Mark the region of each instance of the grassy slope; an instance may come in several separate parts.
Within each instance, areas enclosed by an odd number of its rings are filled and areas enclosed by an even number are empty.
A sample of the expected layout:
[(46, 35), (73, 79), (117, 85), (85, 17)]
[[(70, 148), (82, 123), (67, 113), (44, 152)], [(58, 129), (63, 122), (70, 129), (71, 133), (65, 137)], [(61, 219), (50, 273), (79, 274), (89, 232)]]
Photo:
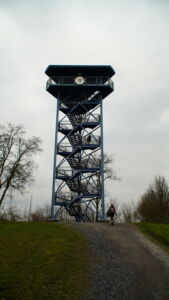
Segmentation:
[(84, 299), (83, 295), (87, 281), (87, 266), (86, 255), (87, 247), (84, 239), (81, 234), (76, 232), (64, 225), (53, 223), (24, 223), (0, 222), (0, 299), (43, 299), (68, 300)]
[(169, 252), (169, 225), (165, 224), (146, 223), (138, 223), (136, 224), (135, 224), (142, 232), (150, 237), (155, 241), (156, 241), (161, 245)]

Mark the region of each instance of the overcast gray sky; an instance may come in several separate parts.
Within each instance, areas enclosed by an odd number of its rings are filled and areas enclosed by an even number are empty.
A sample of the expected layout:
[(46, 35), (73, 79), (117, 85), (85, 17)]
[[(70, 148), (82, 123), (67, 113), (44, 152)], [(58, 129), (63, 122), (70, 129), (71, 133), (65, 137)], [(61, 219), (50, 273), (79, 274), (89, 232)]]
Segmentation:
[(104, 132), (105, 152), (115, 154), (115, 167), (122, 178), (121, 182), (115, 182), (107, 184), (106, 195), (117, 198), (120, 203), (132, 199), (136, 201), (156, 175), (164, 175), (169, 182), (169, 140), (168, 136), (169, 122), (169, 1), (161, 0), (107, 0), (101, 1), (97, 0), (28, 0), (0, 0), (0, 35), (1, 39), (0, 54), (1, 65), (0, 74), (1, 87), (0, 92), (0, 123), (10, 122), (24, 124), (29, 135), (36, 135), (42, 138), (44, 152), (37, 159), (39, 166), (36, 176), (36, 181), (29, 191), (21, 200), (29, 199), (33, 195), (34, 206), (41, 203), (49, 203), (51, 199), (52, 169), (53, 159), (55, 117), (55, 99), (44, 90), (47, 78), (44, 73), (46, 68), (49, 64), (111, 64), (117, 73), (114, 77), (115, 92), (104, 100)]

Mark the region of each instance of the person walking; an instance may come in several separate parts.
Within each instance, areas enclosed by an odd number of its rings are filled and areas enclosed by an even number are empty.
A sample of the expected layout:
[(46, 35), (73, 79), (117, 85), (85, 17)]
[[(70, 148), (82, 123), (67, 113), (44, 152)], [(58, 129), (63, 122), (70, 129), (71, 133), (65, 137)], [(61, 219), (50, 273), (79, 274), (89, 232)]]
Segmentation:
[(91, 137), (90, 133), (87, 137), (87, 143), (90, 144), (91, 142)]
[(111, 218), (111, 225), (114, 225), (114, 219), (113, 221), (114, 215), (117, 215), (116, 210), (113, 204), (112, 203), (108, 210), (106, 215), (108, 215), (106, 216)]

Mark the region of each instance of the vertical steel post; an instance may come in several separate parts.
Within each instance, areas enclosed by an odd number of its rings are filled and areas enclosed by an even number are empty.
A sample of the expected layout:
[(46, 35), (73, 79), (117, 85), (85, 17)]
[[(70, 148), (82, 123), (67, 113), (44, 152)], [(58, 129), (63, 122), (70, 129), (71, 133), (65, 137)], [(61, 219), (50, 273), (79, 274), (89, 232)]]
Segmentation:
[(54, 155), (53, 170), (53, 174), (52, 191), (52, 197), (51, 214), (51, 220), (55, 220), (56, 219), (56, 215), (54, 210), (55, 204), (55, 187), (56, 171), (56, 162), (57, 148), (58, 132), (59, 113), (59, 96), (56, 103), (56, 119), (55, 134), (55, 138)]
[(105, 211), (104, 194), (104, 158), (103, 141), (103, 111), (102, 96), (100, 96), (100, 108), (101, 124), (101, 195), (102, 199), (101, 203), (102, 217), (101, 215), (102, 220), (105, 220)]

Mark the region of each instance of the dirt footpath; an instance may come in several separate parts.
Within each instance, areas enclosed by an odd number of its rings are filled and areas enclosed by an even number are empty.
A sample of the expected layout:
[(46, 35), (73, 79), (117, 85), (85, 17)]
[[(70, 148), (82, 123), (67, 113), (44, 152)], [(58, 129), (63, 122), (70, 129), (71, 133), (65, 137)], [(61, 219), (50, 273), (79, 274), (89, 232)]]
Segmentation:
[(169, 256), (162, 251), (159, 247), (150, 242), (132, 225), (118, 225), (112, 226), (108, 223), (99, 223), (97, 224), (85, 223), (75, 224), (71, 226), (84, 234), (88, 241), (90, 246), (89, 256), (90, 268), (90, 281), (91, 285), (87, 296), (87, 300), (159, 300), (169, 300)]

